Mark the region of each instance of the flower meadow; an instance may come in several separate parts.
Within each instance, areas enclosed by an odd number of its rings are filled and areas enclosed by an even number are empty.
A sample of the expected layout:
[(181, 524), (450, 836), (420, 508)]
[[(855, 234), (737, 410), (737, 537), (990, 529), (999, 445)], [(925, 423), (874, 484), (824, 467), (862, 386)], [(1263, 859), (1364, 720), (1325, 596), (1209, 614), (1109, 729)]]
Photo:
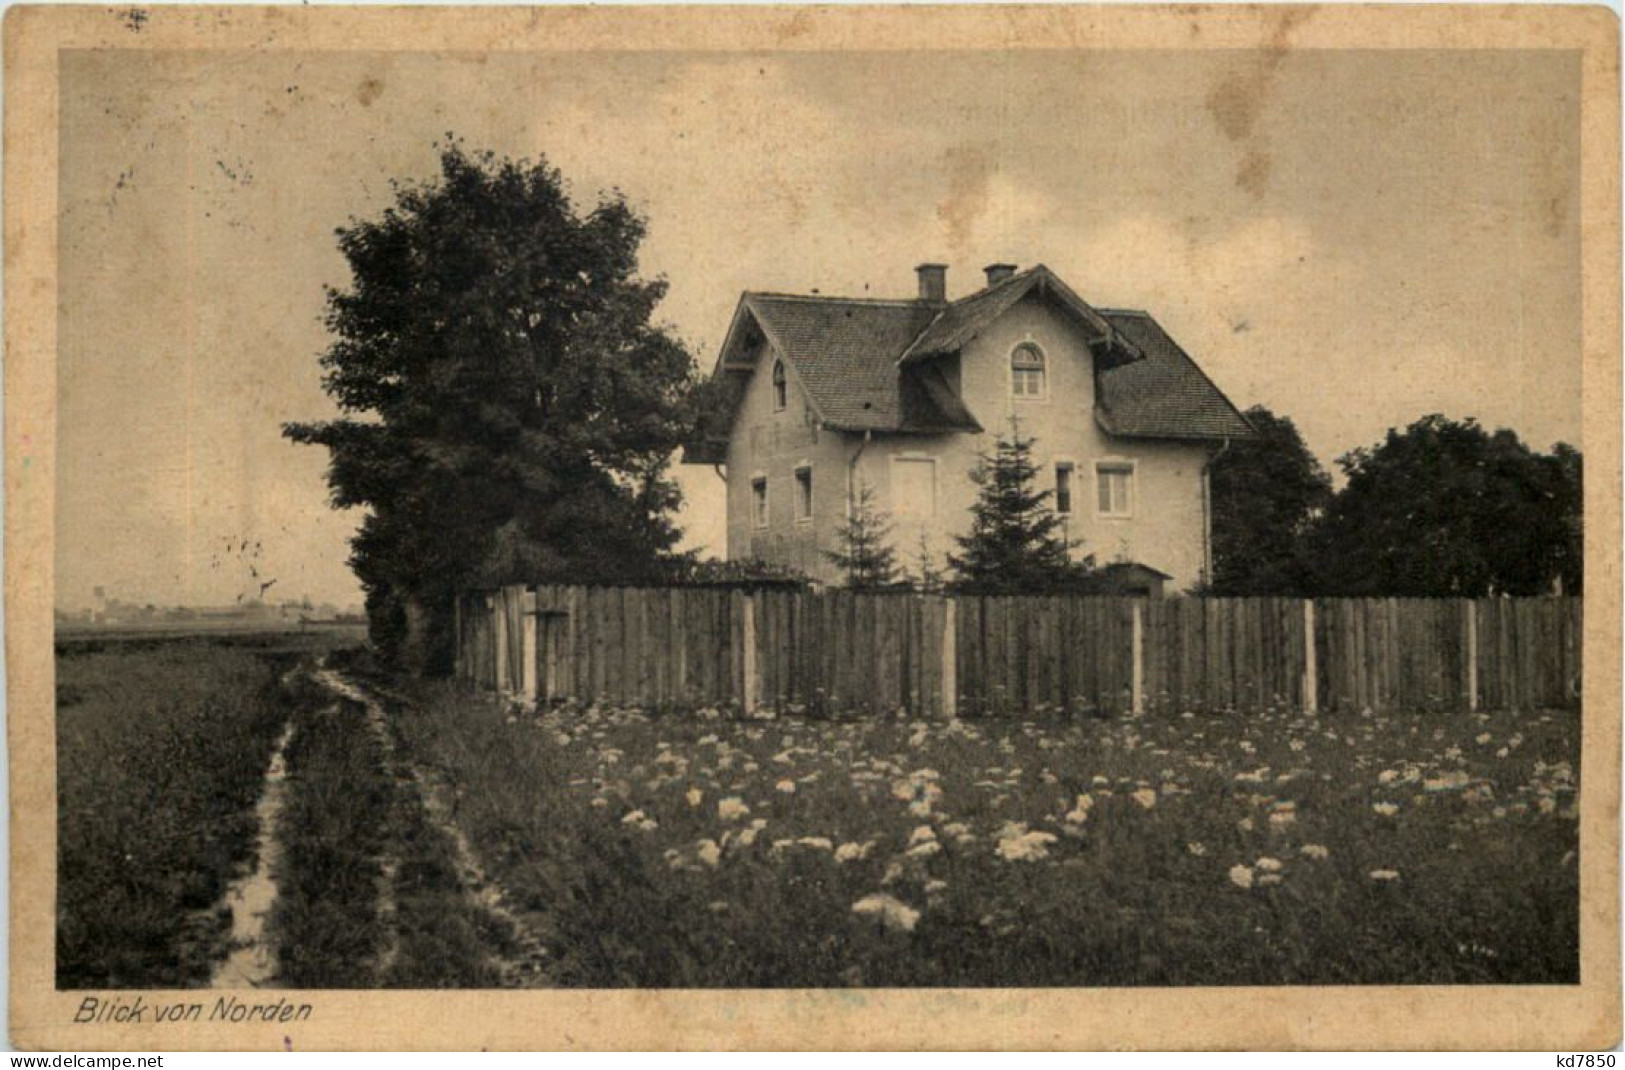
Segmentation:
[(822, 720), (787, 713), (747, 719), (717, 708), (680, 711), (565, 705), (532, 712), (445, 685), (423, 687), (393, 712), (403, 745), (456, 789), (456, 821), (553, 957), (551, 983), (590, 986), (976, 986), (1372, 983), (1558, 983), (1578, 980), (1578, 711), (1526, 710), (1485, 713), (1257, 710), (1075, 719), (915, 720), (905, 717)]

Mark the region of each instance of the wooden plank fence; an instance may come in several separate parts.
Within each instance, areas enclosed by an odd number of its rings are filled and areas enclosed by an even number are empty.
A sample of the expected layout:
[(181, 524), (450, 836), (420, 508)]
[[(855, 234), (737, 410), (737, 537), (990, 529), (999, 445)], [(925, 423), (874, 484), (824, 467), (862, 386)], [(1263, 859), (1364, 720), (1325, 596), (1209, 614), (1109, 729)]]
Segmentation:
[(1497, 709), (1574, 706), (1580, 701), (1581, 602), (1578, 598), (1388, 599), (982, 597), (791, 590), (516, 586), (464, 596), (456, 613), (458, 674), (479, 687), (544, 700), (566, 697), (624, 704), (677, 704), (830, 711), (907, 711), (917, 716), (1007, 715), (1048, 710), (1134, 712), (1286, 706), (1308, 710), (1438, 708)]

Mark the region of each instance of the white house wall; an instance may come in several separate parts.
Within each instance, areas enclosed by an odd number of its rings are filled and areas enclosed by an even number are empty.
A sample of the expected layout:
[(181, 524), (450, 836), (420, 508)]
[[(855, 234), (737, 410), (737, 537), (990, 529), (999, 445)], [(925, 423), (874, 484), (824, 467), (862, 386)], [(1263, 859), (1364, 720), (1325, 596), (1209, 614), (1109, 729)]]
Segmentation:
[[(787, 363), (787, 406), (775, 412), (771, 372), (775, 357), (770, 349), (764, 348), (737, 411), (727, 456), (727, 555), (730, 560), (754, 559), (791, 566), (823, 579), (836, 578), (820, 550), (831, 546), (845, 513), (845, 470), (847, 450), (841, 434), (818, 428), (814, 415), (792, 369)], [(813, 469), (813, 517), (799, 522), (794, 518), (794, 471), (805, 463)], [(766, 476), (769, 488), (769, 525), (759, 529), (753, 523), (751, 483), (758, 476)]]

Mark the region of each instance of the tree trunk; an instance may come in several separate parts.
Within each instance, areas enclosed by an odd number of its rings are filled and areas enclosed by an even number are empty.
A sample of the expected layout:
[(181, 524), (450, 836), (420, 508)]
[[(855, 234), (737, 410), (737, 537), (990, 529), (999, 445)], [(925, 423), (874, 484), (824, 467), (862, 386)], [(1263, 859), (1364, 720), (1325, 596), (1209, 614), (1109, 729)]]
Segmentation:
[(402, 594), (401, 601), (404, 611), (406, 629), (400, 652), (400, 664), (403, 669), (415, 675), (424, 675), (429, 667), (433, 642), (433, 615), (420, 599), (410, 594)]

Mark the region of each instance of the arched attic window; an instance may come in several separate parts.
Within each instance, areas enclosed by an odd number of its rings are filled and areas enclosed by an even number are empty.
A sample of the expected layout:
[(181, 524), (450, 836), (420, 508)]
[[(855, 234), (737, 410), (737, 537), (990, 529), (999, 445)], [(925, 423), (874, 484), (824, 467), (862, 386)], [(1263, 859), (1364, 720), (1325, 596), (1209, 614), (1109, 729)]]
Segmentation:
[(1025, 342), (1013, 348), (1011, 355), (1011, 394), (1015, 399), (1042, 399), (1046, 393), (1046, 366), (1044, 353), (1036, 344)]
[(785, 368), (782, 359), (776, 359), (772, 371), (772, 383), (775, 411), (784, 410), (787, 406), (787, 384)]

